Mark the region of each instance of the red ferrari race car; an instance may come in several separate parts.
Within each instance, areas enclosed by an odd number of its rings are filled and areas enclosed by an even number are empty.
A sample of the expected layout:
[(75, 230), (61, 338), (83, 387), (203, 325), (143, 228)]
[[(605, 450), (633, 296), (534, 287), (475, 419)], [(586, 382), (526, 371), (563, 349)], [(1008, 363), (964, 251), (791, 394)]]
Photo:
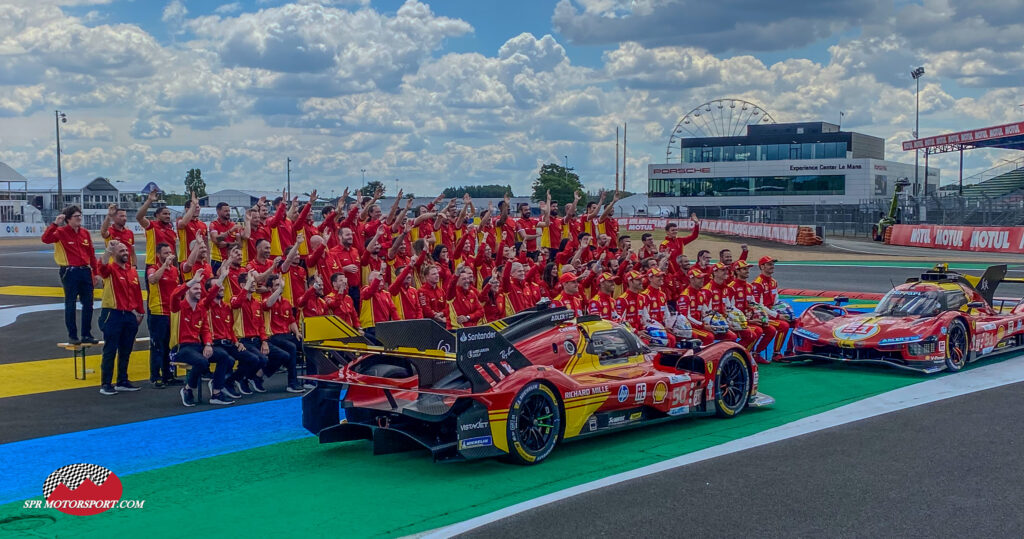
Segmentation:
[(683, 416), (736, 416), (748, 406), (768, 405), (774, 400), (757, 392), (758, 369), (742, 346), (727, 341), (701, 349), (698, 341), (685, 343), (688, 349), (649, 348), (628, 328), (593, 316), (574, 318), (571, 310), (544, 304), (488, 325), (448, 331), (433, 320), (394, 321), (376, 325), (376, 346), (334, 316), (306, 318), (306, 338), (320, 374), (304, 377), (318, 386), (303, 397), (303, 427), (318, 436), (321, 443), (371, 439), (376, 455), (424, 447), (439, 461), (503, 456), (519, 464), (541, 463), (559, 442)]
[(823, 360), (883, 364), (918, 372), (959, 371), (968, 363), (990, 354), (1006, 352), (1024, 347), (1024, 303), (1019, 299), (994, 299), (995, 288), (1002, 282), (1023, 283), (1024, 279), (1006, 277), (1007, 265), (990, 266), (981, 277), (961, 274), (950, 270), (943, 264), (895, 287), (883, 297), (872, 312), (854, 312), (842, 307), (843, 298), (838, 298), (835, 304), (813, 304), (797, 319), (792, 336), (795, 354), (790, 360)]

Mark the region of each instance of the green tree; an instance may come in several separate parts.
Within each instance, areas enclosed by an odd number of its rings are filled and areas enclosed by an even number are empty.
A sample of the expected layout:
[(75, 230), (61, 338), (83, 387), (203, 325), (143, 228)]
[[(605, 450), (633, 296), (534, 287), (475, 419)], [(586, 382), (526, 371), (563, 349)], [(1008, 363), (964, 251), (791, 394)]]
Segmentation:
[(546, 193), (550, 190), (553, 200), (563, 205), (573, 201), (575, 190), (584, 191), (584, 187), (577, 174), (557, 164), (549, 163), (542, 166), (538, 177), (534, 181), (532, 187), (532, 199), (536, 201), (546, 200)]
[(501, 198), (507, 193), (512, 193), (511, 185), (504, 185), (490, 184), (488, 185), (474, 185), (451, 187), (445, 188), (443, 192), (444, 197), (449, 198), (459, 198), (467, 193), (474, 198)]
[(404, 196), (405, 199), (412, 199), (416, 198), (415, 194), (413, 193), (406, 193)]
[(203, 197), (207, 195), (206, 190), (206, 185), (201, 175), (201, 170), (197, 168), (192, 168), (187, 171), (185, 182), (185, 194), (195, 193), (197, 197)]
[(162, 197), (168, 206), (183, 206), (190, 197), (186, 195), (173, 193), (165, 193)]
[(382, 192), (386, 192), (386, 188), (384, 184), (380, 181), (376, 180), (370, 180), (358, 193), (363, 196), (372, 196), (375, 191), (380, 188)]

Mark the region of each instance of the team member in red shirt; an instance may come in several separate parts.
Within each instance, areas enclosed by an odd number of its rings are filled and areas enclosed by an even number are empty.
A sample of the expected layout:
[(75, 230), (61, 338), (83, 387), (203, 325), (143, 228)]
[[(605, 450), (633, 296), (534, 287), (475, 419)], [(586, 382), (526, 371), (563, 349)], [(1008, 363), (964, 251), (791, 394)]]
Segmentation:
[(331, 275), (332, 292), (326, 295), (325, 299), (331, 312), (340, 318), (349, 325), (354, 328), (360, 328), (359, 315), (355, 308), (351, 298), (348, 293), (348, 280), (345, 274), (338, 272)]
[(445, 292), (440, 282), (440, 272), (438, 266), (431, 264), (422, 267), (421, 276), (423, 283), (418, 290), (419, 303), (422, 317), (433, 319), (448, 328), (448, 312)]
[[(147, 219), (147, 214), (151, 205), (159, 199), (160, 191), (152, 190), (136, 214), (136, 219), (145, 232), (146, 246), (146, 257), (145, 264), (148, 266), (156, 263), (155, 245), (159, 243), (166, 243), (173, 246), (177, 246), (177, 236), (175, 227), (171, 222), (171, 214), (169, 209), (165, 206), (154, 209), (154, 220)], [(183, 256), (178, 259), (183, 260)]]
[[(729, 276), (729, 267), (717, 262), (712, 268), (712, 281), (704, 286), (708, 293), (710, 309), (726, 317), (730, 308), (735, 308), (735, 302), (733, 298), (733, 292), (727, 281)], [(734, 330), (740, 344), (749, 350), (761, 335), (760, 329), (749, 325), (746, 329)]]
[(615, 300), (612, 295), (615, 289), (615, 275), (608, 273), (602, 273), (598, 278), (598, 291), (591, 299), (588, 305), (588, 313), (592, 315), (597, 315), (606, 320), (619, 321), (620, 319), (618, 312), (615, 307)]
[(384, 283), (380, 272), (372, 272), (369, 276), (369, 284), (360, 291), (360, 307), (359, 316), (360, 326), (364, 329), (364, 334), (375, 340), (375, 324), (398, 319), (397, 312), (393, 301)]
[(158, 264), (148, 266), (146, 270), (146, 278), (148, 286), (147, 304), (148, 308), (147, 322), (150, 339), (150, 381), (156, 389), (162, 388), (168, 385), (175, 385), (181, 383), (170, 371), (170, 359), (171, 295), (179, 284), (179, 275), (172, 246), (162, 242), (155, 247)]
[(584, 303), (580, 291), (579, 280), (575, 274), (570, 272), (565, 272), (559, 278), (559, 282), (562, 286), (562, 291), (552, 300), (553, 306), (565, 307), (573, 311), (575, 317), (584, 315)]
[(355, 305), (360, 305), (360, 300), (361, 273), (360, 270), (360, 254), (358, 249), (354, 244), (355, 235), (352, 229), (344, 226), (339, 232), (339, 245), (331, 248), (331, 252), (347, 279), (349, 288), (348, 293)]
[(192, 366), (185, 384), (180, 393), (182, 404), (187, 407), (196, 406), (193, 389), (197, 388), (202, 374), (208, 371), (211, 363), (217, 364), (213, 374), (211, 403), (226, 405), (235, 402), (223, 390), (226, 377), (234, 365), (234, 360), (222, 350), (213, 348), (213, 338), (210, 328), (209, 310), (211, 302), (215, 299), (217, 290), (203, 291), (203, 272), (197, 272), (192, 279), (176, 288), (172, 295), (171, 302), (172, 320), (171, 341), (175, 355), (175, 361), (187, 363)]
[(423, 318), (419, 291), (413, 286), (413, 276), (415, 266), (422, 262), (426, 254), (422, 252), (417, 258), (417, 264), (407, 264), (396, 277), (389, 287), (389, 292), (392, 296), (393, 302), (396, 308), (398, 319), (406, 320)]
[(677, 237), (678, 231), (678, 224), (669, 222), (665, 227), (666, 233), (666, 238), (662, 242), (659, 250), (663, 252), (667, 252), (672, 256), (684, 252), (684, 247), (699, 237), (700, 222), (695, 213), (690, 218), (693, 223), (693, 227), (691, 232), (687, 237), (683, 238)]
[(667, 311), (667, 303), (668, 297), (666, 293), (662, 288), (664, 283), (665, 273), (657, 268), (653, 268), (648, 272), (649, 286), (640, 293), (644, 296), (644, 308), (642, 312), (642, 318), (657, 322), (664, 326), (665, 322), (665, 315)]
[[(234, 316), (229, 302), (225, 300), (226, 289), (225, 280), (230, 277), (231, 271), (228, 265), (223, 264), (216, 278), (207, 280), (207, 293), (212, 296), (208, 310), (213, 347), (230, 357), (237, 363), (237, 369), (229, 372), (225, 378), (222, 391), (232, 399), (239, 399), (243, 395), (253, 394), (243, 377), (244, 373), (253, 373), (262, 366), (259, 357), (246, 349), (238, 339), (234, 331)], [(211, 380), (211, 394), (214, 392)]]
[[(186, 201), (184, 214), (176, 221), (176, 226), (178, 238), (178, 256), (180, 260), (187, 260), (195, 245), (204, 244), (208, 247), (208, 229), (206, 224), (200, 220), (200, 208), (196, 194), (192, 193), (190, 200)], [(199, 238), (200, 242), (194, 243)]]
[(769, 323), (776, 331), (776, 338), (774, 342), (774, 356), (787, 355), (782, 351), (791, 326), (789, 322), (781, 317), (773, 308), (778, 300), (778, 283), (773, 276), (777, 260), (769, 256), (764, 256), (758, 262), (760, 273), (752, 284), (752, 295), (755, 301), (768, 309), (770, 319)]
[[(128, 365), (140, 322), (144, 314), (141, 291), (137, 270), (131, 265), (128, 247), (113, 239), (108, 245), (97, 271), (104, 282), (101, 311), (99, 324), (104, 336), (101, 370), (101, 394), (112, 395), (118, 392), (137, 391), (139, 388), (131, 384), (128, 378)], [(117, 386), (111, 386), (115, 357), (117, 357)]]
[(483, 293), (479, 296), (484, 309), (485, 321), (489, 323), (493, 322), (514, 314), (511, 310), (510, 305), (505, 294), (501, 292), (500, 281), (497, 276), (493, 275), (483, 279)]
[(297, 300), (296, 305), (303, 317), (319, 316), (331, 314), (330, 309), (325, 298), (326, 294), (324, 288), (323, 281), (319, 275), (316, 275), (307, 277), (306, 289), (305, 293)]
[(228, 258), (231, 248), (237, 244), (237, 240), (242, 227), (231, 220), (231, 206), (225, 202), (219, 202), (216, 207), (217, 218), (208, 225), (211, 263), (215, 271), (219, 270), (219, 266)]
[(637, 256), (640, 260), (657, 256), (659, 252), (657, 247), (654, 242), (653, 235), (649, 233), (643, 233), (641, 237), (642, 243), (641, 247)]
[(242, 384), (247, 384), (251, 391), (261, 393), (266, 392), (263, 382), (262, 369), (268, 364), (269, 360), (267, 356), (270, 352), (269, 342), (260, 301), (254, 294), (257, 283), (255, 270), (250, 272), (240, 272), (237, 278), (241, 288), (239, 292), (233, 294), (230, 303), (233, 310), (233, 318), (236, 335), (247, 351), (257, 356), (258, 361), (254, 369), (247, 372), (242, 372), (238, 376)]
[(769, 363), (768, 350), (774, 344), (777, 331), (768, 321), (762, 319), (763, 313), (755, 310), (754, 305), (753, 286), (748, 281), (751, 266), (742, 259), (735, 262), (732, 266), (734, 277), (731, 286), (736, 307), (742, 311), (747, 317), (749, 323), (761, 331), (762, 337), (758, 342), (760, 350), (754, 349), (754, 359), (760, 363)]
[(457, 271), (457, 275), (453, 281), (448, 294), (448, 300), (449, 318), (452, 329), (475, 326), (485, 314), (480, 302), (479, 292), (474, 288), (474, 276), (472, 270), (467, 266), (460, 266)]
[(506, 248), (506, 262), (501, 276), (502, 284), (502, 292), (506, 294), (514, 311), (519, 312), (535, 306), (539, 299), (533, 286), (525, 280), (526, 273), (524, 264), (513, 260), (511, 248)]
[(130, 257), (130, 261), (133, 266), (138, 267), (136, 256), (134, 250), (134, 234), (131, 230), (126, 228), (127, 218), (125, 209), (118, 208), (116, 204), (110, 204), (108, 208), (108, 213), (101, 225), (100, 233), (106, 244), (112, 239), (121, 242), (128, 246)]
[[(44, 231), (41, 238), (43, 244), (54, 244), (54, 258), (59, 267), (59, 272), (64, 294), (64, 302), (65, 323), (70, 344), (97, 343), (91, 332), (94, 287), (99, 286), (98, 263), (89, 231), (82, 227), (82, 213), (78, 206), (73, 205), (66, 208)], [(82, 307), (81, 324), (82, 340), (78, 338), (78, 328), (76, 322), (76, 301), (80, 302)]]
[[(704, 288), (705, 273), (695, 268), (688, 271), (688, 284), (676, 300), (677, 315), (686, 317), (692, 327), (693, 338), (700, 339), (704, 346), (713, 344), (716, 336), (704, 323), (705, 316), (708, 309), (708, 303), (707, 292)], [(735, 340), (735, 334), (723, 336), (724, 340)]]
[(286, 391), (300, 394), (303, 390), (303, 385), (299, 383), (297, 376), (297, 364), (298, 352), (301, 348), (301, 334), (297, 326), (291, 303), (283, 295), (285, 287), (283, 277), (273, 274), (267, 281), (267, 287), (273, 291), (262, 303), (265, 323), (268, 327), (269, 343), (268, 363), (263, 371), (267, 378), (273, 376), (282, 365), (286, 367), (287, 373), (287, 382)]
[(641, 310), (645, 307), (644, 298), (641, 294), (642, 289), (643, 277), (641, 274), (635, 271), (629, 271), (626, 275), (627, 289), (616, 300), (616, 311), (621, 321), (636, 331), (643, 330), (643, 325), (641, 315)]
[(517, 237), (524, 242), (527, 256), (535, 259), (538, 248), (537, 239), (540, 236), (537, 230), (538, 226), (538, 221), (531, 216), (530, 207), (528, 203), (520, 203), (518, 208), (520, 216), (515, 225), (517, 232)]

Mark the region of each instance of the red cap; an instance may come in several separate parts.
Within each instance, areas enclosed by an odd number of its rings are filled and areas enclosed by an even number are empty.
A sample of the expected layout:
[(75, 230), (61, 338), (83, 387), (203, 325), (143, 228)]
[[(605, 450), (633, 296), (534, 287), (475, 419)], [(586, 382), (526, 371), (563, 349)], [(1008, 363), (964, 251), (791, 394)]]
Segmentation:
[(717, 262), (719, 263), (714, 264), (710, 269), (712, 272), (720, 270), (728, 270), (729, 266), (721, 262)]
[(642, 280), (643, 276), (638, 272), (634, 270), (630, 271), (626, 274), (627, 280)]
[(759, 259), (759, 265), (762, 265), (771, 262), (777, 262), (778, 260), (769, 256), (764, 256)]
[(599, 283), (606, 281), (613, 281), (615, 280), (615, 276), (610, 273), (605, 272), (600, 275), (598, 279)]
[(697, 267), (694, 267), (689, 270), (688, 275), (691, 278), (702, 278), (700, 279), (706, 278), (706, 274)]
[(654, 267), (656, 268), (651, 268), (648, 272), (649, 277), (662, 276), (666, 275), (663, 271), (658, 268)]
[(750, 267), (751, 265), (744, 260), (739, 260), (735, 262), (734, 262), (732, 266), (734, 271), (735, 270)]
[(561, 284), (564, 284), (571, 281), (575, 281), (578, 279), (575, 273), (570, 272), (566, 272), (561, 275), (558, 282)]

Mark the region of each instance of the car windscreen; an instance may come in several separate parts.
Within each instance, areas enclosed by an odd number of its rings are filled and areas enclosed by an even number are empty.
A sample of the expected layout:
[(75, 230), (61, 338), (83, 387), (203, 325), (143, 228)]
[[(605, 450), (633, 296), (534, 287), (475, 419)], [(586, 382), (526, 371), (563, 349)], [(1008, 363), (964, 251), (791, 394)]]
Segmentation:
[(901, 290), (892, 290), (883, 297), (874, 310), (874, 314), (885, 316), (933, 316), (939, 314), (943, 308), (942, 295), (936, 290), (923, 291)]

